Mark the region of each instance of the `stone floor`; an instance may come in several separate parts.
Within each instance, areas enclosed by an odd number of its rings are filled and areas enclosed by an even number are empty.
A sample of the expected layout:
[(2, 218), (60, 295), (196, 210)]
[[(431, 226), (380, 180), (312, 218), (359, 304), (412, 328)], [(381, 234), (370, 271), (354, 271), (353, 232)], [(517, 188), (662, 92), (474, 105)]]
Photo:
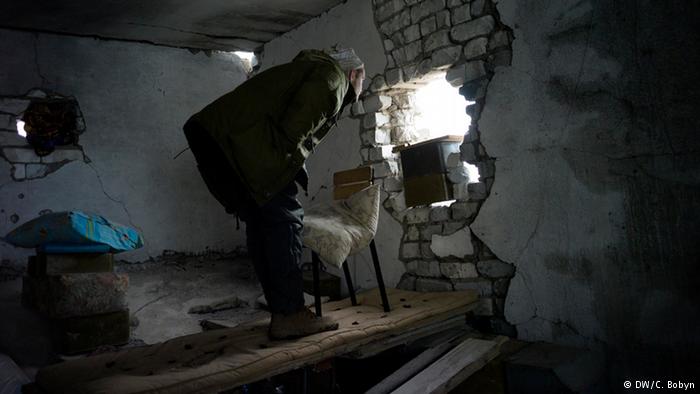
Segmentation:
[[(233, 324), (266, 316), (267, 312), (261, 309), (256, 300), (262, 293), (249, 260), (241, 257), (208, 257), (172, 256), (158, 261), (134, 264), (118, 263), (115, 270), (129, 274), (130, 282), (127, 298), (132, 320), (132, 345), (153, 343), (201, 331), (200, 321), (204, 319), (227, 320)], [(0, 319), (0, 352), (8, 355), (30, 375), (39, 367), (57, 360), (48, 338), (48, 322), (32, 311), (22, 307), (20, 300), (22, 283), (21, 276), (21, 266), (14, 270), (6, 269), (0, 281), (0, 311), (11, 318)], [(240, 306), (213, 313), (197, 314), (187, 312), (193, 307), (213, 304), (236, 296), (241, 301)]]

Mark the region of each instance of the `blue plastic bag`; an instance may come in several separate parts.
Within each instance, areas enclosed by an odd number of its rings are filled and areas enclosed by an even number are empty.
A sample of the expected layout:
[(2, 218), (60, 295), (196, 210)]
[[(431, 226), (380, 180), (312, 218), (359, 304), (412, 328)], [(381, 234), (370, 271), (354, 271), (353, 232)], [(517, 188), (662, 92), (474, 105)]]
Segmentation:
[(36, 218), (24, 224), (13, 230), (4, 237), (5, 241), (13, 245), (21, 247), (34, 247), (45, 253), (99, 253), (110, 252), (115, 253), (137, 249), (143, 246), (143, 240), (137, 231), (129, 227), (112, 222), (101, 216), (77, 211), (67, 211), (47, 214)]

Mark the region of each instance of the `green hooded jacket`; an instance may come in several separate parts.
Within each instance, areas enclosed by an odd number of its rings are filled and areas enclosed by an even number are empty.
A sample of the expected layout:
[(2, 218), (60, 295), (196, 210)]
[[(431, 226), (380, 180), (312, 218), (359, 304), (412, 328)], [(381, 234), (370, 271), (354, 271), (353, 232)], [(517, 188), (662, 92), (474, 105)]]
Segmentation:
[(258, 74), (215, 101), (193, 116), (192, 120), (200, 124), (220, 146), (239, 177), (257, 203), (263, 205), (293, 180), (313, 148), (325, 135), (334, 124), (349, 87), (348, 78), (334, 59), (320, 50), (303, 50), (291, 62), (273, 67)]

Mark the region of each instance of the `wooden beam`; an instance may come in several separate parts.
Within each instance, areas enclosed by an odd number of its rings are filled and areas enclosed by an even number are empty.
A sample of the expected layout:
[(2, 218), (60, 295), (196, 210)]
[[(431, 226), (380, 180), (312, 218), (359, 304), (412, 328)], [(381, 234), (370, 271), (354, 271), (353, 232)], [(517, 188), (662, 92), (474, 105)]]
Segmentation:
[(486, 340), (470, 338), (461, 343), (442, 357), (437, 361), (392, 392), (394, 394), (428, 394), (447, 393), (467, 378), (480, 369), (499, 354), (501, 344), (507, 341), (507, 337), (498, 337), (493, 340)]
[(368, 181), (372, 181), (372, 168), (369, 166), (364, 166), (353, 169), (335, 172), (333, 176), (333, 181), (335, 186), (353, 183)]

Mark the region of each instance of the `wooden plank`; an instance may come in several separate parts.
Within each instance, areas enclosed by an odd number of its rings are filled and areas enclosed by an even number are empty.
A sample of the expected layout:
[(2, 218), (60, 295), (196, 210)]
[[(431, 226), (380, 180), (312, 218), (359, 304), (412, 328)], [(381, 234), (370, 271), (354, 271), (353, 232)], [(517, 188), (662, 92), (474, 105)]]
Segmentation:
[(366, 392), (366, 394), (382, 394), (390, 392), (398, 387), (443, 355), (449, 350), (455, 346), (455, 344), (461, 342), (474, 332), (463, 330), (457, 332), (450, 330), (438, 340), (436, 337), (434, 345), (429, 348), (407, 363)]
[(353, 169), (335, 172), (333, 176), (333, 181), (335, 186), (372, 180), (372, 168), (368, 166), (364, 166)]
[(359, 348), (354, 351), (343, 356), (344, 358), (361, 359), (370, 357), (397, 346), (415, 341), (430, 335), (462, 326), (466, 326), (465, 315), (451, 317), (448, 319), (410, 330), (395, 336), (389, 337), (379, 341), (372, 342)]
[(353, 183), (340, 186), (336, 186), (334, 189), (334, 200), (344, 199), (361, 190), (371, 185), (371, 181), (365, 181), (363, 182)]
[(498, 337), (493, 340), (484, 340), (471, 338), (464, 341), (437, 361), (392, 392), (396, 394), (420, 394), (447, 393), (472, 374), (480, 369), (499, 354), (500, 345), (508, 339), (504, 337)]

